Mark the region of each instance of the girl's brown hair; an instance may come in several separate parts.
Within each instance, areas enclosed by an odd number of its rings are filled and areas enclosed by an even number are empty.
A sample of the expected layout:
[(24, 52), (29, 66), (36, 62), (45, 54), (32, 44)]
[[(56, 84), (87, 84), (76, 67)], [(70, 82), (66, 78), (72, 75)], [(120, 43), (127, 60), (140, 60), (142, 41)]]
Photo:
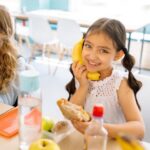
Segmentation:
[[(140, 88), (141, 88), (142, 84), (140, 81), (136, 80), (136, 79), (132, 73), (132, 69), (135, 63), (135, 60), (133, 56), (129, 54), (127, 49), (125, 45), (126, 45), (126, 31), (124, 26), (120, 21), (113, 19), (106, 18), (102, 18), (93, 23), (89, 28), (85, 35), (85, 37), (90, 34), (95, 34), (93, 33), (99, 34), (97, 33), (103, 32), (109, 36), (112, 40), (115, 47), (116, 47), (117, 51), (123, 50), (123, 51), (125, 55), (123, 59), (122, 60), (122, 65), (127, 69), (129, 73), (128, 74), (128, 84), (133, 91), (135, 96), (136, 102), (139, 109), (140, 109), (140, 106), (137, 100), (137, 99), (136, 95)], [(70, 70), (73, 76), (73, 77), (70, 82), (66, 85), (66, 90), (67, 90), (69, 94), (69, 98), (67, 99), (70, 99), (71, 95), (73, 95), (76, 89), (75, 86), (75, 79), (72, 71), (70, 66)]]
[(16, 62), (17, 56), (17, 52), (16, 47), (15, 49), (11, 41), (11, 40), (13, 33), (13, 28), (11, 18), (9, 13), (5, 7), (0, 5), (0, 91), (1, 93), (6, 92), (11, 81), (15, 78), (17, 65), (17, 60)]

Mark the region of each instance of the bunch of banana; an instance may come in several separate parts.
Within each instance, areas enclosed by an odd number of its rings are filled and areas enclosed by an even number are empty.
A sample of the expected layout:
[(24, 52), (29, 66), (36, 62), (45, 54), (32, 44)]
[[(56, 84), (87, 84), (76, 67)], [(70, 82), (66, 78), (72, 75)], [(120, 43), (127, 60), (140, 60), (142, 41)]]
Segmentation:
[[(80, 64), (83, 64), (82, 56), (81, 53), (82, 55), (82, 50), (84, 39), (82, 39), (74, 46), (72, 54), (72, 60), (75, 61), (79, 61)], [(99, 80), (100, 78), (100, 74), (97, 72), (88, 72), (87, 77), (89, 78), (87, 79), (94, 80)]]
[(140, 142), (133, 138), (129, 136), (125, 135), (121, 135), (116, 137), (116, 141), (118, 142), (122, 149), (123, 150), (144, 150), (144, 148), (140, 143)]

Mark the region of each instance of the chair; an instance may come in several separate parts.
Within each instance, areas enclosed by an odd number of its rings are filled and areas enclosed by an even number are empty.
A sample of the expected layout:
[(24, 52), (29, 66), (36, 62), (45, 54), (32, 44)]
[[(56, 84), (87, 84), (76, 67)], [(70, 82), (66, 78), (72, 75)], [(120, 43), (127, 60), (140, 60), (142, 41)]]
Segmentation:
[[(68, 19), (60, 19), (58, 20), (57, 29), (57, 38), (59, 42), (59, 60), (58, 64), (64, 57), (65, 53), (69, 56), (71, 53), (71, 51), (75, 43), (81, 39), (83, 35), (83, 33), (81, 32), (79, 24), (74, 20)], [(55, 74), (57, 69), (57, 65), (53, 74)]]
[[(50, 57), (50, 53), (53, 45), (54, 46), (56, 44), (56, 40), (54, 34), (51, 29), (50, 26), (49, 22), (48, 22), (47, 18), (43, 17), (44, 16), (37, 15), (30, 13), (28, 14), (29, 20), (29, 33), (30, 37), (33, 41), (34, 43), (32, 48), (31, 57), (32, 58), (33, 58), (35, 50), (36, 50), (37, 46), (42, 46), (42, 54), (44, 57), (44, 52), (45, 54), (46, 50), (48, 50), (48, 57)], [(48, 46), (50, 46), (50, 49), (47, 49), (47, 45)]]
[(30, 46), (29, 35), (29, 30), (27, 26), (25, 24), (26, 22), (25, 21), (19, 22), (15, 21), (15, 26), (14, 24), (15, 32), (15, 33), (18, 39), (18, 44), (21, 50), (22, 46), (22, 41), (24, 40), (26, 43), (28, 48), (32, 47)]

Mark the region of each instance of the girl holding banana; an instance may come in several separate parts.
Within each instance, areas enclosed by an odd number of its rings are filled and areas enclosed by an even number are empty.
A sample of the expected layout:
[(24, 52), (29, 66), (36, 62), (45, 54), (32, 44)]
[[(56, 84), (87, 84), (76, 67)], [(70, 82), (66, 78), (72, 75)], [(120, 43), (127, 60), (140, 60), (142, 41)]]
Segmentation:
[[(136, 95), (142, 85), (142, 83), (136, 79), (132, 73), (132, 69), (135, 63), (134, 57), (129, 54), (127, 49), (125, 45), (126, 43), (126, 31), (124, 25), (120, 21), (113, 19), (106, 18), (102, 18), (93, 23), (89, 28), (83, 39), (76, 45), (73, 51), (73, 58), (74, 62), (71, 66), (71, 72), (73, 76), (72, 80), (66, 85), (66, 88), (69, 93), (69, 100), (73, 103), (80, 105), (88, 112), (91, 113), (94, 104), (99, 103), (103, 104), (105, 108), (104, 122), (104, 126), (107, 130), (110, 137), (115, 137), (121, 132), (134, 135), (137, 138), (142, 139), (144, 135), (144, 123), (140, 111), (140, 106), (137, 100)], [(127, 78), (118, 71), (113, 68), (113, 62), (118, 60), (122, 58), (122, 64), (128, 72), (128, 76)], [(81, 132), (84, 133), (85, 129), (89, 124), (89, 122), (81, 122), (73, 121), (74, 126)]]

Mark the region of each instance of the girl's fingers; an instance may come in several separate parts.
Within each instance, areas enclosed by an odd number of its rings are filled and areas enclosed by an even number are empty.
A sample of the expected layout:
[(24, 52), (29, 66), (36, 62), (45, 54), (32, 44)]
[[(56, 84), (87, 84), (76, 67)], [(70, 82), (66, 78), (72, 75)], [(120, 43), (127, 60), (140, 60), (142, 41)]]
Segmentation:
[(88, 71), (86, 69), (83, 73), (83, 77), (86, 78), (87, 76)]
[(84, 66), (80, 68), (79, 69), (76, 73), (76, 75), (80, 80), (81, 78), (84, 79), (83, 77), (87, 75), (83, 75), (86, 74), (86, 68)]
[(86, 67), (84, 66), (80, 67), (78, 70), (79, 74), (81, 74), (86, 71)]
[(82, 133), (84, 133), (85, 130), (89, 124), (89, 122), (73, 121), (72, 119), (72, 122), (75, 128)]
[(76, 67), (78, 62), (74, 62), (71, 67), (73, 71)]
[(85, 66), (80, 64), (81, 63), (75, 62), (72, 64), (72, 69), (75, 76), (81, 76), (84, 71), (86, 71), (86, 67)]
[(75, 120), (71, 120), (72, 124), (76, 124), (78, 122)]
[(72, 70), (77, 70), (82, 66), (84, 66), (78, 63), (80, 62), (77, 61), (73, 63), (72, 66)]
[(82, 65), (78, 62), (77, 61), (76, 68), (78, 70), (84, 65)]

